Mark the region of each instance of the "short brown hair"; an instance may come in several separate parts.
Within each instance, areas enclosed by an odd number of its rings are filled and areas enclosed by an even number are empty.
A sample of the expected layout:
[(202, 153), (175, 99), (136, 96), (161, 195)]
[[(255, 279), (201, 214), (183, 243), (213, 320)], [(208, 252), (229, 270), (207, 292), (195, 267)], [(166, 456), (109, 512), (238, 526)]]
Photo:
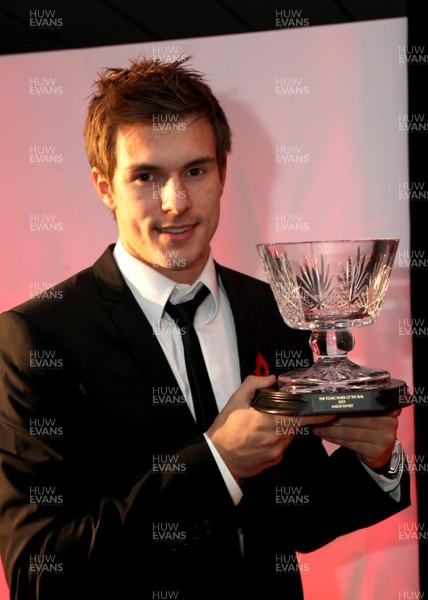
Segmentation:
[(185, 65), (191, 57), (184, 57), (172, 62), (163, 63), (157, 59), (142, 58), (132, 61), (128, 69), (116, 68), (107, 68), (101, 71), (88, 107), (84, 130), (86, 150), (91, 167), (96, 167), (101, 175), (111, 184), (116, 167), (116, 140), (118, 129), (121, 125), (142, 122), (153, 122), (153, 114), (162, 115), (173, 114), (182, 117), (192, 115), (203, 116), (210, 122), (214, 136), (218, 166), (221, 174), (226, 164), (228, 154), (231, 150), (231, 130), (223, 109), (202, 74)]

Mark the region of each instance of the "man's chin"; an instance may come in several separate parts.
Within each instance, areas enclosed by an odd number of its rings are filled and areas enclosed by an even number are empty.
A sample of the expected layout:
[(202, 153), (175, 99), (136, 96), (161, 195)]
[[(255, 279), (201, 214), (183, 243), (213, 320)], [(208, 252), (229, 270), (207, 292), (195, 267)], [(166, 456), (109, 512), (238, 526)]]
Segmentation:
[(191, 266), (185, 258), (179, 258), (175, 257), (170, 259), (157, 262), (158, 261), (153, 260), (152, 267), (155, 269), (170, 271), (182, 271), (187, 269)]
[(154, 259), (151, 265), (154, 269), (159, 271), (163, 275), (180, 283), (185, 283), (192, 284), (199, 276), (203, 270), (209, 255), (202, 254), (197, 256), (181, 253), (174, 251), (167, 255), (163, 254), (161, 257), (154, 255)]

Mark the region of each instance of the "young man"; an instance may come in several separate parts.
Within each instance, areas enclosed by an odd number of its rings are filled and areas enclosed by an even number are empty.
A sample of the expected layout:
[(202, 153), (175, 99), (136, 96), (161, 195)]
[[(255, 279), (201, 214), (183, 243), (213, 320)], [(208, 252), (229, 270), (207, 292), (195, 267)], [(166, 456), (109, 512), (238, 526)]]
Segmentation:
[[(337, 418), (333, 415), (295, 418), (278, 428), (277, 418), (249, 406), (258, 388), (273, 385), (276, 375), (254, 376), (257, 356), (263, 356), (272, 370), (276, 350), (294, 350), (310, 360), (306, 334), (285, 327), (268, 285), (214, 263), (209, 245), (218, 223), (231, 136), (225, 113), (200, 74), (193, 72), (183, 60), (165, 64), (145, 59), (133, 62), (129, 68), (104, 71), (89, 106), (85, 127), (86, 147), (97, 194), (116, 219), (119, 238), (94, 265), (59, 285), (63, 300), (53, 303), (36, 298), (3, 314), (0, 319), (1, 377), (0, 400), (0, 549), (11, 592), (15, 599), (118, 598), (144, 599), (173, 597), (181, 599), (239, 598), (303, 598), (299, 570), (279, 568), (295, 563), (295, 550), (310, 551), (341, 535), (386, 518), (409, 505), (409, 481), (402, 469), (392, 479), (378, 471), (388, 466), (396, 438), (398, 411), (385, 415)], [(180, 308), (203, 289), (207, 294), (195, 310), (194, 325), (212, 389), (193, 386), (205, 366), (192, 370), (200, 356), (194, 345), (188, 349), (193, 327), (182, 320)], [(321, 437), (342, 446), (329, 458), (323, 448)]]

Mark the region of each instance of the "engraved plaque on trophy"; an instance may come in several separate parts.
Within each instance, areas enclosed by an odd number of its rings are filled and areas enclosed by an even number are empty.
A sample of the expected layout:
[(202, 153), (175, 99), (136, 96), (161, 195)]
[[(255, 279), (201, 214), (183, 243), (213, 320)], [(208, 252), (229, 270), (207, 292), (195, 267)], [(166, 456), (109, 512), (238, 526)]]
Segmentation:
[(412, 401), (405, 382), (391, 378), (389, 371), (357, 365), (347, 357), (354, 346), (352, 329), (373, 324), (379, 315), (388, 286), (391, 272), (399, 242), (396, 238), (258, 244), (257, 249), (280, 312), (286, 324), (295, 329), (310, 330), (310, 345), (316, 361), (309, 368), (282, 373), (273, 387), (259, 390), (252, 405), (259, 410), (275, 414), (294, 415), (382, 411), (410, 405)]

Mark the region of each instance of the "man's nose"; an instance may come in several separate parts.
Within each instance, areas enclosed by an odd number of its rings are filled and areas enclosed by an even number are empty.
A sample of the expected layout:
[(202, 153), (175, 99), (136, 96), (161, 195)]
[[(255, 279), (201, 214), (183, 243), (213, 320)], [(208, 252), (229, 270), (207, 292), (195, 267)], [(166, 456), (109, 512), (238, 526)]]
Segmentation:
[(163, 185), (160, 191), (161, 199), (161, 204), (163, 212), (171, 212), (177, 214), (181, 214), (190, 208), (192, 205), (186, 189), (180, 178), (169, 178)]

